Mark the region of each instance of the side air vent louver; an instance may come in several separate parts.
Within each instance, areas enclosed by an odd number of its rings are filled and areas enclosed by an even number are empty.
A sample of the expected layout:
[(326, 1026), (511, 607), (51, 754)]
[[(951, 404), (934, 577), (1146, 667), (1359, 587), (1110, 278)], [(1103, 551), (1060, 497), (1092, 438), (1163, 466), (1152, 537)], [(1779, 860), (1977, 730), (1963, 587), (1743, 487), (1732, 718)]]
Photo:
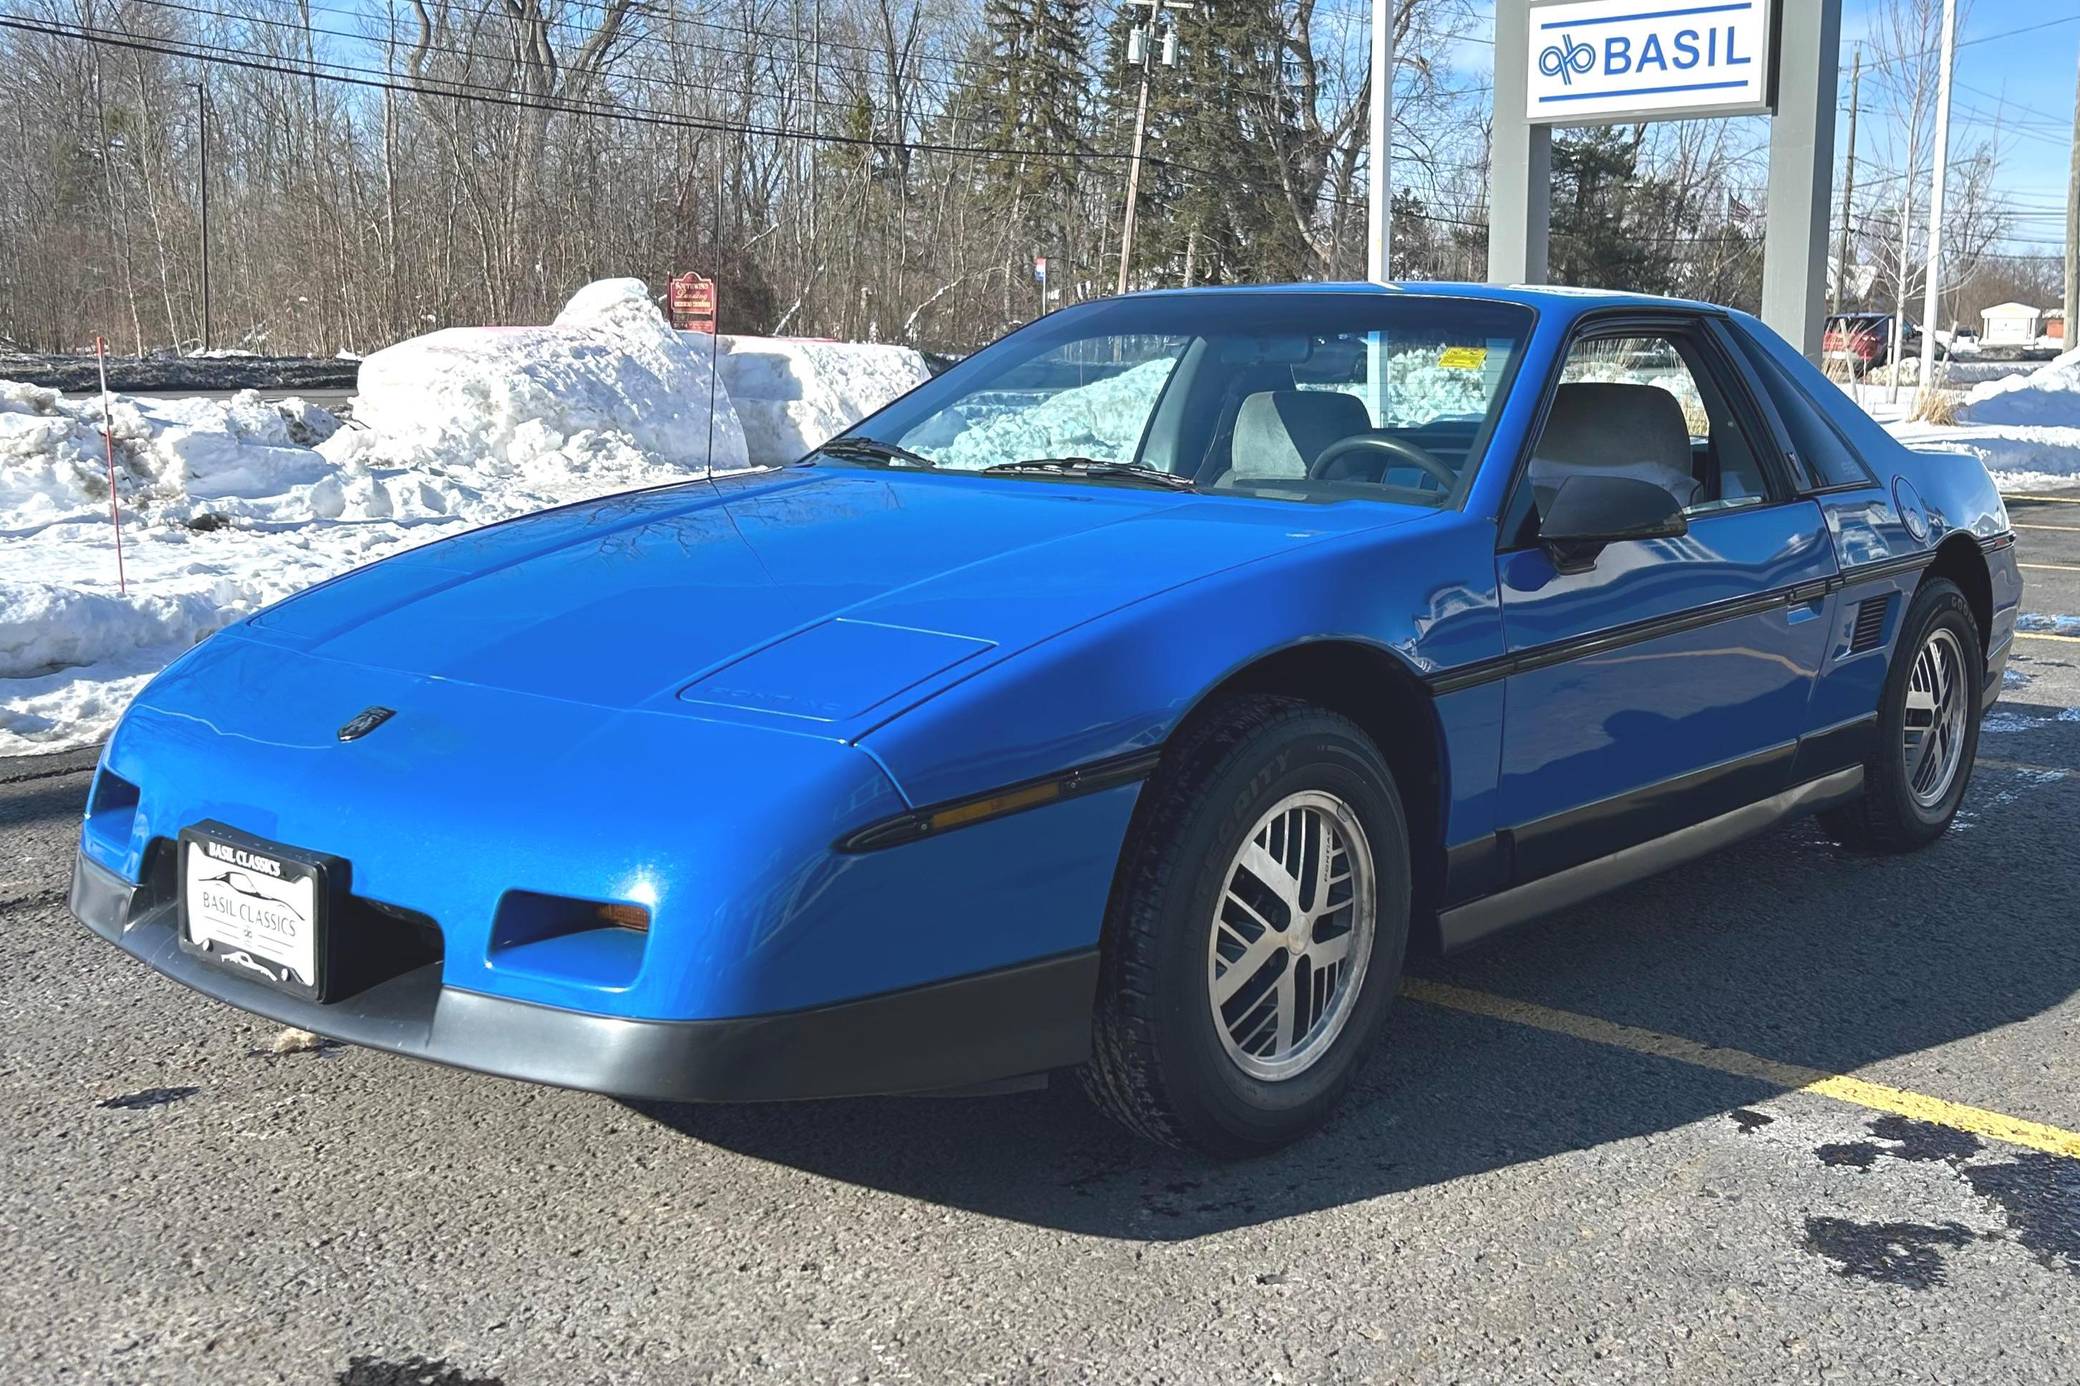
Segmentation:
[(1887, 622), (1896, 594), (1888, 593), (1881, 596), (1863, 599), (1858, 605), (1849, 650), (1851, 654), (1863, 653), (1878, 648), (1882, 643)]

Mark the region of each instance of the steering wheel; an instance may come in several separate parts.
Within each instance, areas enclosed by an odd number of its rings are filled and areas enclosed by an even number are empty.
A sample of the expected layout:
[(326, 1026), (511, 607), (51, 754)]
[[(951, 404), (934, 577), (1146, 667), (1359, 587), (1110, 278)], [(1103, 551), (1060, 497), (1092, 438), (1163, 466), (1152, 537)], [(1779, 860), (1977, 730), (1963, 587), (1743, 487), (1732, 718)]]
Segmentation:
[(1330, 445), (1315, 459), (1308, 471), (1309, 479), (1327, 479), (1332, 464), (1352, 454), (1369, 452), (1386, 455), (1380, 470), (1382, 477), (1387, 467), (1397, 463), (1412, 466), (1437, 480), (1448, 492), (1457, 486), (1458, 475), (1451, 467), (1426, 449), (1390, 434), (1368, 433), (1349, 436)]

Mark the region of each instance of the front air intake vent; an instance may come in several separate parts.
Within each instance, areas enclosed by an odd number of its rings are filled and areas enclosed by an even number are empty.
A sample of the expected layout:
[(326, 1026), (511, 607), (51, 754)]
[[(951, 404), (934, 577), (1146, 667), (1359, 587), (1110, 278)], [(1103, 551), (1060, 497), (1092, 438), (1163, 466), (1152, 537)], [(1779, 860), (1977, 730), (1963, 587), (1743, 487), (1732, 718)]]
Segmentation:
[(1881, 596), (1867, 598), (1858, 603), (1849, 649), (1850, 654), (1863, 653), (1877, 648), (1882, 644), (1887, 622), (1896, 594), (1888, 593)]

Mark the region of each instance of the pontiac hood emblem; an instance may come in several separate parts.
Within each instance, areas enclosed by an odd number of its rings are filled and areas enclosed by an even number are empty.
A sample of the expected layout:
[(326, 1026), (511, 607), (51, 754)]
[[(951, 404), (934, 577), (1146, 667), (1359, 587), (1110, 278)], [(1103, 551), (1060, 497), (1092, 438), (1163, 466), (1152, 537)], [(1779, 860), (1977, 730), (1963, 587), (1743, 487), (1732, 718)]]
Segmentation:
[(341, 742), (348, 742), (366, 735), (394, 715), (394, 709), (380, 706), (371, 706), (363, 710), (338, 729), (337, 736)]

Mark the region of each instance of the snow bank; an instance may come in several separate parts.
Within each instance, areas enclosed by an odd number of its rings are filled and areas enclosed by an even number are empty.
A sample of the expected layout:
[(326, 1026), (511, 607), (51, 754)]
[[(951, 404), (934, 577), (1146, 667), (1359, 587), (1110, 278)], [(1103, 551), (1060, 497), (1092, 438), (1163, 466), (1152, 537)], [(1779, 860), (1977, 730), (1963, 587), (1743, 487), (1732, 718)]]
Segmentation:
[[(456, 328), (439, 331), (374, 352), (361, 363), (355, 419), (370, 435), (345, 438), (327, 452), (333, 463), (429, 474), (454, 484), (457, 514), (486, 519), (513, 512), (515, 501), (545, 504), (567, 496), (574, 482), (596, 493), (748, 465), (744, 434), (726, 388), (711, 388), (712, 353), (668, 327), (639, 279), (603, 280), (579, 291), (549, 327)], [(376, 492), (350, 489), (341, 497), (348, 510)]]
[(99, 399), (0, 381), (0, 646), (0, 755), (60, 749), (99, 740), (151, 674), (207, 634), (322, 579), (425, 541), (533, 509), (746, 465), (754, 454), (731, 400), (733, 371), (747, 383), (758, 460), (791, 460), (924, 376), (921, 358), (897, 348), (727, 340), (710, 437), (712, 343), (672, 332), (637, 280), (607, 280), (579, 291), (551, 327), (442, 331), (373, 353), (363, 362), (353, 427), (302, 401), (263, 402), (249, 392), (230, 400), (116, 398), (111, 415), (129, 592), (117, 593)]
[[(205, 512), (258, 519), (308, 518), (301, 492), (330, 472), (329, 464), (312, 449), (340, 427), (331, 414), (297, 399), (266, 404), (248, 390), (225, 402), (194, 399), (150, 400), (117, 397), (110, 411), (109, 432), (115, 446), (115, 480), (118, 498), (125, 509), (181, 523)], [(100, 398), (67, 398), (57, 391), (0, 381), (0, 534), (19, 538), (50, 524), (106, 517), (108, 476)]]
[[(907, 347), (725, 336), (721, 340), (721, 380), (744, 430), (750, 463), (759, 466), (789, 464), (930, 377), (921, 354)], [(704, 344), (707, 334), (681, 333)]]
[(2080, 475), (2080, 426), (1969, 425), (1950, 427), (1902, 422), (1887, 425), (1888, 431), (1909, 448), (1928, 453), (1969, 453), (1979, 458), (2003, 491), (2025, 491), (2037, 487), (2067, 485)]
[(1959, 416), (1962, 421), (1978, 424), (2037, 426), (2050, 425), (2080, 426), (2080, 350), (2069, 351), (2034, 371), (1980, 383), (1971, 389)]

